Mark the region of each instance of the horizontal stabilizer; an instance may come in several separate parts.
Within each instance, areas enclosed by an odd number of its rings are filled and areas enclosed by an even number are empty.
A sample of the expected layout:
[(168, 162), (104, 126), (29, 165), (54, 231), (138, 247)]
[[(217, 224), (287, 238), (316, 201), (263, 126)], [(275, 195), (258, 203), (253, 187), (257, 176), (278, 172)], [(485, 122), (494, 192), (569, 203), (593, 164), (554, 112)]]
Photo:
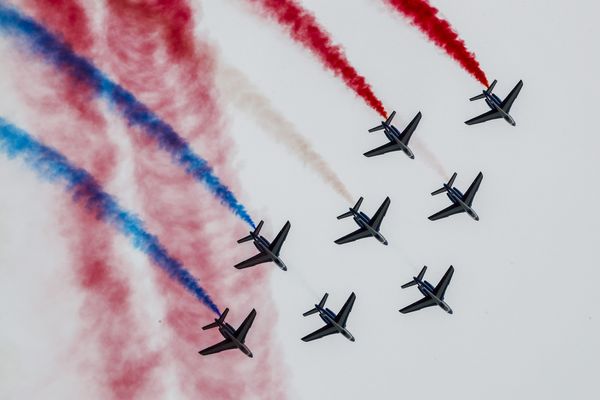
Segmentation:
[(320, 307), (324, 307), (327, 299), (328, 297), (328, 293), (325, 293), (319, 304)]
[(354, 207), (349, 211), (338, 216), (337, 219), (341, 219), (349, 217), (353, 215), (353, 211), (357, 213), (363, 200), (363, 197), (360, 197)]
[(416, 285), (416, 281), (413, 280), (407, 283), (402, 285), (401, 287), (402, 289), (410, 287)]
[(316, 313), (319, 311), (315, 308), (312, 309), (304, 313), (303, 312), (303, 316), (308, 316)]
[(252, 233), (238, 240), (237, 243), (243, 243), (252, 240), (259, 235), (261, 229), (264, 221), (261, 220), (258, 225)]
[(423, 280), (426, 270), (427, 270), (427, 266), (424, 266), (417, 277), (418, 280)]
[(217, 320), (214, 320), (216, 321), (207, 325), (202, 328), (204, 330), (206, 330), (218, 327), (219, 326), (223, 323), (227, 314), (229, 310), (227, 307)]
[(384, 125), (381, 125), (377, 126), (368, 130), (368, 132), (374, 132), (385, 129), (385, 126)]
[(431, 193), (432, 196), (434, 196), (445, 192), (449, 189), (447, 188), (452, 188), (456, 177), (458, 173), (454, 173), (446, 185), (445, 185), (441, 188)]
[(453, 187), (454, 182), (456, 177), (457, 177), (457, 173), (455, 171), (452, 176), (448, 182), (448, 186), (451, 187)]
[(479, 95), (475, 96), (469, 99), (471, 101), (479, 100), (480, 99), (484, 99), (485, 97), (484, 93)]
[(349, 217), (353, 215), (354, 214), (350, 211), (347, 212), (342, 214), (338, 216), (337, 215), (337, 219), (341, 219)]
[(432, 197), (433, 196), (443, 193), (447, 191), (446, 187), (443, 187), (431, 193)]
[(390, 115), (386, 120), (387, 121), (385, 121), (387, 125), (390, 125), (396, 113), (394, 110)]

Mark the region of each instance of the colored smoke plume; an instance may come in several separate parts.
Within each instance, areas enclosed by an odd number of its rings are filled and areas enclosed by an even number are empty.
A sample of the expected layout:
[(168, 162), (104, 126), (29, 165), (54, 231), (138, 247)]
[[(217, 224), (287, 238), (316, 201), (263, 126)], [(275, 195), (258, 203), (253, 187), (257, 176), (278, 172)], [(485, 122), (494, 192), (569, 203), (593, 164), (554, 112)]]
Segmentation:
[(149, 256), (153, 262), (205, 305), (217, 314), (221, 314), (218, 308), (197, 281), (183, 266), (179, 261), (171, 257), (157, 238), (145, 230), (143, 222), (135, 215), (121, 208), (115, 199), (104, 191), (92, 176), (84, 170), (71, 165), (65, 157), (55, 150), (39, 142), (25, 132), (19, 129), (0, 118), (0, 151), (5, 153), (11, 158), (20, 157), (43, 178), (49, 181), (63, 184), (68, 191), (72, 193), (74, 201), (83, 205), (89, 213), (110, 224), (131, 240), (134, 246)]
[(287, 29), (293, 39), (307, 48), (321, 60), (324, 66), (334, 72), (334, 74), (341, 77), (347, 86), (351, 89), (373, 109), (383, 117), (388, 117), (381, 101), (375, 95), (364, 77), (359, 74), (346, 57), (341, 46), (333, 44), (329, 34), (317, 21), (315, 17), (295, 0), (248, 0), (262, 10), (265, 15), (274, 20)]
[(248, 79), (242, 72), (233, 67), (221, 65), (217, 71), (217, 76), (219, 87), (228, 101), (232, 101), (236, 106), (250, 115), (262, 129), (274, 139), (283, 145), (305, 164), (319, 175), (323, 181), (348, 202), (352, 202), (352, 197), (348, 190), (329, 164), (297, 130), (291, 121), (274, 109), (270, 101)]
[(428, 0), (385, 0), (390, 6), (411, 20), (411, 23), (417, 27), (433, 42), (447, 53), (452, 58), (456, 61), (470, 74), (485, 86), (489, 86), (488, 79), (477, 61), (474, 53), (468, 51), (464, 42), (453, 29), (449, 22), (438, 16), (438, 10), (429, 4)]
[(55, 36), (34, 20), (21, 14), (16, 10), (6, 6), (0, 2), (0, 30), (24, 40), (29, 49), (44, 58), (47, 62), (68, 73), (74, 78), (93, 89), (97, 96), (104, 98), (122, 114), (129, 124), (140, 127), (142, 132), (157, 142), (161, 149), (169, 153), (174, 161), (189, 174), (199, 181), (204, 183), (215, 196), (232, 211), (254, 228), (254, 223), (242, 204), (239, 203), (229, 188), (222, 183), (205, 160), (196, 154), (187, 142), (167, 123), (161, 119), (131, 93), (123, 87), (111, 80), (90, 61), (85, 58), (74, 53), (70, 46)]

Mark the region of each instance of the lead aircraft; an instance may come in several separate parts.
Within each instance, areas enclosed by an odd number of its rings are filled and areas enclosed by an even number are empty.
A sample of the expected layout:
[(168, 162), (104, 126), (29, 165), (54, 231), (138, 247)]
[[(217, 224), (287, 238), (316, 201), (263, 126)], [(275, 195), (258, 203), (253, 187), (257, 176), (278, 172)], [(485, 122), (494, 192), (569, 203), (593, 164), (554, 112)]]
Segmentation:
[(466, 121), (465, 124), (470, 125), (481, 123), (489, 120), (502, 118), (514, 127), (517, 124), (509, 113), (511, 108), (523, 85), (523, 81), (521, 79), (506, 97), (503, 101), (497, 95), (492, 93), (493, 89), (497, 82), (495, 79), (490, 86), (479, 95), (470, 98), (470, 102), (481, 99), (485, 99), (485, 101), (492, 110)]

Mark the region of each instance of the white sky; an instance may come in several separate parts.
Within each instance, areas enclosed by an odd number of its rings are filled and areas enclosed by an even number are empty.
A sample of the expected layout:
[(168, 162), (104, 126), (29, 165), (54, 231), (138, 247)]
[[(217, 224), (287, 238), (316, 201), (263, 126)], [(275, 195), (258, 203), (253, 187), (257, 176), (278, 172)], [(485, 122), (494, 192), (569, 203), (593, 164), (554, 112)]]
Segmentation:
[[(464, 214), (432, 223), (426, 217), (449, 204), (446, 197), (429, 195), (443, 180), (415, 148), (415, 161), (397, 152), (368, 160), (361, 153), (385, 143), (384, 135), (366, 133), (380, 118), (303, 48), (291, 41), (281, 28), (253, 14), (242, 0), (205, 0), (199, 29), (219, 47), (224, 61), (242, 70), (312, 143), (344, 181), (355, 198), (364, 195), (363, 210), (371, 215), (387, 195), (393, 200), (381, 230), (391, 244), (386, 247), (371, 239), (338, 246), (332, 241), (356, 228), (351, 221), (334, 219), (350, 205), (260, 129), (253, 120), (233, 107), (227, 109), (230, 135), (235, 138), (235, 160), (244, 192), (240, 195), (256, 219), (266, 219), (265, 234), (272, 235), (289, 219), (293, 227), (281, 254), (290, 270), (285, 273), (273, 267), (271, 289), (279, 319), (276, 331), (290, 375), (290, 397), (294, 399), (423, 397), (452, 399), (591, 398), (598, 369), (600, 325), (598, 283), (599, 196), (597, 111), (600, 62), (596, 41), (600, 34), (596, 2), (520, 1), (433, 0), (475, 53), (489, 79), (499, 79), (495, 92), (502, 97), (522, 78), (525, 85), (511, 112), (518, 125), (514, 128), (500, 120), (469, 127), (462, 122), (487, 110), (485, 104), (468, 102), (482, 87), (380, 0), (301, 1), (345, 48), (347, 56), (390, 110), (397, 110), (396, 124), (401, 128), (420, 110), (424, 116), (413, 137), (434, 152), (449, 174), (458, 171), (457, 186), (464, 190), (480, 170), (485, 176), (473, 206), (482, 219), (476, 223)], [(65, 353), (78, 329), (59, 318), (77, 313), (77, 294), (61, 289), (61, 264), (67, 256), (51, 214), (64, 200), (62, 190), (41, 182), (20, 164), (0, 158), (0, 272), (0, 398), (37, 398), (24, 387), (48, 385), (43, 398), (69, 398), (83, 382), (74, 370), (65, 369), (60, 385), (45, 381), (58, 356)], [(319, 318), (300, 316), (327, 291), (330, 295), (328, 305), (336, 312), (353, 290), (358, 296), (347, 326), (356, 338), (354, 344), (337, 335), (306, 344), (299, 338), (321, 326)], [(425, 264), (429, 266), (426, 278), (435, 284), (451, 263), (457, 269), (446, 296), (454, 315), (432, 308), (404, 316), (397, 310), (421, 297), (416, 289), (399, 289)], [(15, 108), (0, 64), (0, 115), (13, 115)], [(52, 293), (57, 303), (41, 318), (34, 313)], [(46, 268), (31, 270), (43, 261)]]

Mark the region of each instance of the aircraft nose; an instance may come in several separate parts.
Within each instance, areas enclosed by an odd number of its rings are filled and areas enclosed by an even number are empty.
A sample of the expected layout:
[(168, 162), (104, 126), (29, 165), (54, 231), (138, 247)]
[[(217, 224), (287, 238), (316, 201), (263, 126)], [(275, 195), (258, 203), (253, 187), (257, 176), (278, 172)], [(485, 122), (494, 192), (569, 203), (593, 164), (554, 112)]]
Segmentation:
[(477, 215), (475, 218), (476, 221), (479, 221), (479, 217)]
[(414, 159), (415, 157), (415, 156), (411, 154), (409, 157), (411, 158), (409, 159)]
[(451, 309), (449, 309), (448, 312), (449, 314), (453, 314), (453, 310)]
[(355, 338), (353, 336), (352, 338), (351, 336), (350, 341), (355, 342)]

